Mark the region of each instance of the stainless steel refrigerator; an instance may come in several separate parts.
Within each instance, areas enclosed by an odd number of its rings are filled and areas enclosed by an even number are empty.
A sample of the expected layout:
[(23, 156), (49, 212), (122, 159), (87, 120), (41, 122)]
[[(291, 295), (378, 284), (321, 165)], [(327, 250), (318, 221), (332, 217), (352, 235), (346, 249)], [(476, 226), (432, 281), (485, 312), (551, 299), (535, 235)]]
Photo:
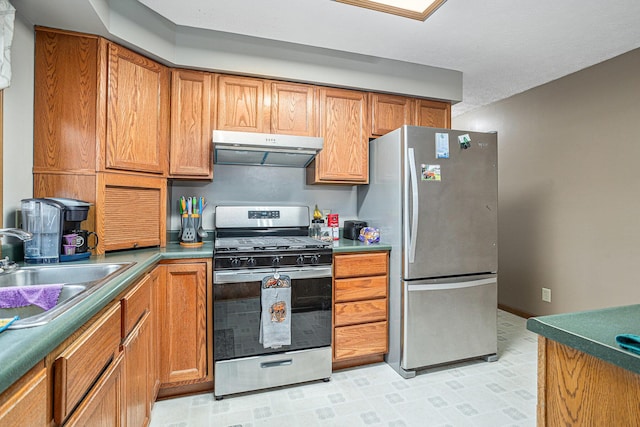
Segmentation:
[(416, 370), (430, 366), (479, 357), (493, 362), (497, 357), (497, 134), (410, 126), (405, 126), (370, 142), (370, 184), (358, 187), (358, 218), (380, 229), (381, 241), (391, 244), (389, 296), (389, 351), (385, 360), (406, 379), (415, 376)]

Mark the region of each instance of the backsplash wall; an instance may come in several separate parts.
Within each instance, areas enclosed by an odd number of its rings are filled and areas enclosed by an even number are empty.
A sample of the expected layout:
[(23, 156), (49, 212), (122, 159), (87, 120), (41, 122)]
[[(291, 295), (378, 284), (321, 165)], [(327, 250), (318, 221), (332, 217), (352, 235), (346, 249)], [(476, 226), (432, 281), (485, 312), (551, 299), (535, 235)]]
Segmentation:
[(177, 209), (179, 196), (204, 196), (208, 204), (203, 217), (203, 228), (212, 230), (214, 223), (214, 206), (224, 204), (289, 205), (308, 205), (311, 215), (316, 204), (321, 210), (330, 209), (332, 213), (339, 213), (341, 227), (344, 220), (357, 219), (357, 186), (333, 185), (306, 185), (305, 169), (301, 168), (222, 165), (214, 165), (214, 182), (182, 181), (174, 181), (169, 185), (168, 192), (170, 200), (168, 229), (175, 230), (180, 228), (179, 214)]

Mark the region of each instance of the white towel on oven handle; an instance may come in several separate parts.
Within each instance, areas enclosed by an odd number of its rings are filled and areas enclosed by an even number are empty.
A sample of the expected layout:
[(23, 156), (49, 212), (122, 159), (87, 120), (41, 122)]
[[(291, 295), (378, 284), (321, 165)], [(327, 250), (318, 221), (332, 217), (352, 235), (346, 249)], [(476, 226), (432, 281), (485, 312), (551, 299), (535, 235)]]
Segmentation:
[(261, 289), (261, 317), (259, 338), (259, 342), (262, 343), (264, 348), (277, 348), (291, 344), (291, 289), (289, 276), (275, 274), (263, 278)]

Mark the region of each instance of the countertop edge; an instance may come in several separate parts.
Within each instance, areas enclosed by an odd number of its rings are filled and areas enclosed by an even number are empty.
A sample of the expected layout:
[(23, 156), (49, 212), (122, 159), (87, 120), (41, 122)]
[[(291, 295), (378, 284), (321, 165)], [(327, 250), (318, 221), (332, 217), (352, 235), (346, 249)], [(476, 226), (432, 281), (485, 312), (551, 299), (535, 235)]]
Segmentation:
[[(529, 318), (526, 323), (527, 329), (544, 337), (612, 364), (636, 374), (640, 374), (640, 356), (597, 338), (587, 336), (570, 328), (569, 319), (574, 322), (581, 317), (587, 317), (596, 314), (603, 316), (606, 312), (615, 317), (616, 308), (608, 308), (610, 309), (588, 311), (582, 312)], [(621, 310), (633, 308), (637, 308), (640, 314), (640, 305), (636, 306), (624, 306), (617, 308)], [(611, 332), (610, 337), (613, 338), (619, 332)], [(568, 324), (562, 324), (566, 320)], [(612, 326), (616, 323), (612, 321)]]
[[(126, 262), (135, 262), (132, 266), (114, 278), (75, 307), (71, 309), (63, 316), (53, 320), (46, 325), (25, 329), (4, 331), (0, 335), (0, 393), (2, 393), (62, 343), (77, 330), (143, 275), (163, 260), (190, 259), (201, 259), (212, 258), (213, 250), (213, 243), (209, 242), (198, 248), (185, 248), (176, 243), (169, 243), (165, 248), (152, 248), (131, 250), (96, 256), (92, 256), (89, 260), (76, 262), (68, 264)], [(382, 243), (367, 244), (342, 238), (333, 245), (333, 253), (380, 251), (390, 251), (391, 247)]]
[(89, 263), (134, 262), (134, 265), (115, 277), (101, 288), (90, 295), (83, 301), (62, 316), (44, 325), (31, 328), (3, 331), (0, 336), (0, 393), (2, 393), (88, 321), (143, 275), (163, 260), (182, 259), (204, 259), (212, 257), (213, 245), (195, 249), (184, 249), (176, 244), (170, 244), (165, 248), (141, 249), (91, 257), (88, 261), (76, 262), (72, 264)]

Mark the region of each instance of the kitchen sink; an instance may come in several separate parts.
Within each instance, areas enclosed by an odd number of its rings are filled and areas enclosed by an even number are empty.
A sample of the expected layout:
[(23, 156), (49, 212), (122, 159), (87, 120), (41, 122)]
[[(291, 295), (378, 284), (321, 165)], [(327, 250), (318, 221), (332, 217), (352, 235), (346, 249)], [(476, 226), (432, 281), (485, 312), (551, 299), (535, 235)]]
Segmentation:
[(107, 263), (103, 264), (61, 265), (32, 266), (23, 267), (11, 273), (0, 275), (0, 287), (19, 286), (28, 286), (50, 284), (63, 284), (56, 306), (46, 311), (36, 305), (14, 308), (0, 309), (0, 318), (12, 318), (17, 315), (21, 319), (14, 322), (8, 329), (17, 329), (44, 325), (67, 311), (103, 285), (133, 265), (135, 263)]

